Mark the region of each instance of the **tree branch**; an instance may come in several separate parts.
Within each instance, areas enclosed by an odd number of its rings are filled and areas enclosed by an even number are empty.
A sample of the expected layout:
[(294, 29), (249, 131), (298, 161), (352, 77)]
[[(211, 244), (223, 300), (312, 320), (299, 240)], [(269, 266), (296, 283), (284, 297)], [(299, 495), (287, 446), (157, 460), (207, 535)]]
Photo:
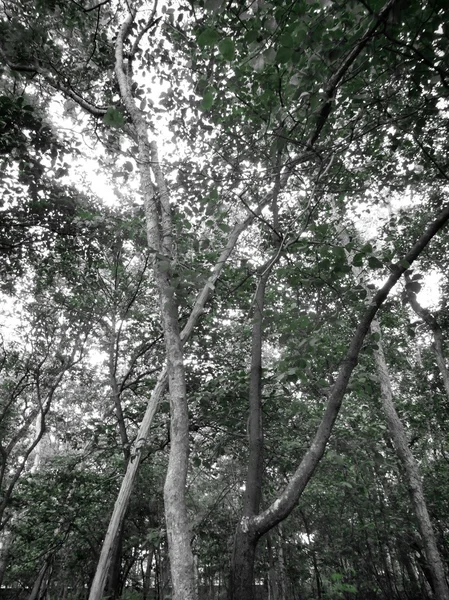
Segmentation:
[(298, 501), (308, 482), (312, 476), (323, 455), (343, 400), (352, 373), (358, 361), (358, 357), (371, 323), (393, 287), (404, 273), (417, 258), (431, 240), (449, 220), (449, 203), (440, 213), (406, 255), (402, 261), (392, 266), (392, 271), (386, 283), (378, 290), (360, 321), (350, 344), (346, 355), (341, 362), (338, 375), (330, 393), (328, 402), (321, 422), (309, 449), (281, 495), (264, 511), (256, 517), (252, 517), (245, 525), (253, 529), (257, 536), (261, 536), (289, 515)]

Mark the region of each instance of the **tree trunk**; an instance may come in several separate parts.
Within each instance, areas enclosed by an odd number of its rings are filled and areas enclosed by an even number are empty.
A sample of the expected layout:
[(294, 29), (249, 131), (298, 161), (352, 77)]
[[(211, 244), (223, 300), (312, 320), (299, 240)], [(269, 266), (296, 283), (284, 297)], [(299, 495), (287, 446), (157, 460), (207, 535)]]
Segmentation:
[(282, 532), (282, 527), (279, 523), (278, 532), (278, 571), (279, 593), (279, 600), (287, 600), (288, 596), (288, 591), (289, 587), (288, 582), (285, 562), (284, 551), (283, 537)]
[(247, 521), (244, 516), (237, 528), (235, 536), (228, 598), (231, 600), (255, 600), (254, 571), (254, 567), (257, 544), (259, 538), (254, 532), (247, 529)]
[(122, 550), (124, 530), (124, 522), (123, 520), (117, 538), (114, 544), (111, 558), (111, 562), (106, 582), (105, 591), (105, 597), (110, 600), (116, 600), (120, 597), (121, 587), (121, 574)]
[(261, 276), (257, 284), (253, 308), (252, 349), (249, 391), (249, 410), (248, 427), (249, 449), (247, 473), (244, 498), (243, 517), (237, 528), (234, 543), (234, 552), (232, 557), (230, 573), (230, 600), (254, 600), (254, 566), (255, 554), (258, 536), (246, 529), (245, 524), (249, 518), (257, 514), (260, 507), (263, 472), (263, 434), (262, 411), (262, 349), (264, 306), (266, 285), (273, 266), (279, 256), (279, 252), (261, 268)]
[(12, 546), (13, 538), (12, 533), (7, 526), (6, 526), (0, 534), (0, 589), (1, 589), (3, 582), (4, 577), (8, 563), (10, 552)]
[(131, 449), (131, 456), (120, 489), (106, 533), (97, 567), (90, 591), (89, 600), (101, 600), (106, 580), (114, 553), (115, 543), (126, 513), (141, 457), (143, 447), (146, 441), (153, 417), (156, 411), (159, 399), (166, 387), (166, 368), (159, 375), (158, 381), (153, 391), (135, 441)]
[(268, 571), (268, 600), (280, 600), (279, 587), (279, 579), (278, 574), (282, 577), (282, 572), (278, 572), (279, 564), (276, 564), (276, 560), (274, 555), (272, 542), (270, 532), (266, 536), (269, 570)]
[(441, 212), (407, 254), (401, 262), (397, 264), (384, 285), (373, 296), (365, 313), (361, 318), (350, 344), (346, 355), (341, 362), (337, 378), (329, 394), (329, 399), (320, 424), (307, 452), (283, 492), (269, 507), (259, 514), (243, 517), (237, 528), (233, 558), (231, 568), (230, 600), (247, 600), (253, 598), (244, 594), (253, 593), (249, 582), (243, 582), (243, 577), (253, 575), (254, 566), (241, 564), (246, 560), (254, 560), (255, 550), (253, 554), (245, 551), (252, 543), (257, 545), (257, 540), (289, 515), (297, 503), (320, 461), (323, 455), (341, 406), (352, 373), (357, 363), (359, 354), (372, 322), (391, 290), (408, 266), (412, 264), (434, 236), (449, 221), (449, 206), (446, 206)]
[(437, 320), (428, 310), (423, 308), (419, 303), (415, 293), (410, 286), (413, 282), (408, 274), (405, 272), (406, 289), (408, 300), (413, 310), (428, 326), (432, 332), (433, 336), (433, 348), (435, 355), (437, 364), (441, 375), (447, 399), (449, 402), (449, 371), (446, 362), (443, 345), (443, 332)]
[(422, 539), (428, 565), (431, 575), (436, 600), (449, 600), (449, 589), (447, 584), (443, 564), (437, 546), (435, 536), (425, 500), (419, 467), (409, 447), (405, 429), (395, 409), (389, 374), (381, 342), (381, 330), (377, 320), (373, 320), (371, 327), (372, 332), (378, 334), (378, 349), (374, 351), (375, 360), (380, 380), (382, 404), (385, 412), (391, 438), (397, 453), (404, 467), (407, 476), (409, 489)]
[[(42, 596), (42, 592), (48, 584), (48, 579), (49, 571), (51, 568), (51, 563), (52, 557), (47, 559), (41, 568), (35, 581), (32, 589), (28, 598), (28, 600), (39, 600)], [(47, 578), (47, 581), (44, 580)]]

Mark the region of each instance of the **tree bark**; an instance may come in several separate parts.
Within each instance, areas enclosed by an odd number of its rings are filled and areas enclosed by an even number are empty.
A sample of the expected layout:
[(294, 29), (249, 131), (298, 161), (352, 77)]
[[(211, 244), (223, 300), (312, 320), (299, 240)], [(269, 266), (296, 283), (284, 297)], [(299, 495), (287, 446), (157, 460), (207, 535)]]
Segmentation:
[(51, 564), (54, 556), (50, 556), (52, 557), (47, 558), (41, 568), (31, 590), (28, 600), (39, 600), (40, 597), (42, 597), (42, 593), (45, 588), (48, 584), (48, 579), (45, 583), (45, 580), (51, 568)]
[(245, 523), (245, 528), (250, 530), (253, 526), (260, 537), (287, 517), (296, 505), (308, 482), (312, 476), (322, 457), (336, 419), (352, 373), (358, 361), (358, 357), (371, 323), (392, 289), (403, 274), (416, 259), (432, 239), (446, 224), (449, 219), (449, 204), (439, 214), (400, 262), (391, 266), (391, 273), (386, 282), (376, 293), (372, 298), (364, 314), (361, 318), (351, 341), (346, 355), (341, 362), (336, 380), (330, 391), (324, 414), (309, 449), (284, 490), (272, 504), (260, 514), (253, 517), (249, 517)]
[(254, 567), (257, 545), (260, 536), (253, 530), (248, 528), (248, 517), (243, 517), (239, 523), (236, 530), (232, 560), (230, 584), (228, 596), (230, 600), (255, 600), (254, 574)]
[[(136, 14), (133, 8), (120, 30), (116, 45), (116, 73), (122, 99), (131, 117), (136, 133), (139, 152), (139, 166), (142, 194), (144, 199), (148, 247), (154, 254), (153, 270), (159, 297), (161, 318), (165, 341), (170, 405), (170, 447), (169, 460), (164, 490), (165, 511), (172, 580), (172, 600), (195, 600), (195, 590), (193, 556), (190, 543), (191, 534), (187, 511), (185, 492), (188, 468), (189, 444), (189, 420), (187, 404), (183, 346), (178, 321), (178, 308), (172, 278), (173, 247), (171, 209), (164, 177), (161, 170), (155, 142), (148, 143), (147, 125), (141, 112), (137, 108), (131, 92), (132, 55), (128, 57), (127, 68), (125, 72), (123, 46), (128, 37)], [(154, 191), (151, 170), (155, 177), (158, 188), (158, 195)]]
[[(387, 420), (390, 436), (397, 454), (403, 465), (407, 476), (407, 481), (419, 528), (422, 538), (436, 600), (449, 600), (449, 590), (446, 579), (443, 564), (437, 546), (435, 536), (425, 500), (419, 466), (415, 460), (408, 444), (406, 431), (398, 415), (394, 405), (392, 389), (388, 368), (383, 350), (381, 330), (379, 322), (375, 316), (370, 325), (371, 330), (377, 337), (377, 347), (374, 351), (374, 356), (380, 383), (382, 404)], [(371, 291), (366, 285), (363, 279), (362, 270), (358, 267), (352, 268), (361, 285), (366, 288), (368, 300), (371, 296)], [(346, 246), (349, 241), (349, 237), (344, 230), (340, 235)], [(409, 300), (417, 305), (416, 298), (410, 296), (414, 296), (409, 290)], [(410, 283), (406, 271), (404, 277)]]
[(436, 600), (449, 600), (449, 590), (446, 579), (443, 564), (439, 553), (433, 528), (425, 500), (419, 467), (409, 447), (405, 429), (396, 411), (394, 404), (390, 378), (381, 342), (381, 330), (378, 322), (375, 318), (371, 325), (371, 329), (379, 338), (377, 342), (378, 349), (374, 351), (375, 360), (380, 382), (382, 403), (386, 416), (391, 438), (398, 456), (403, 464), (407, 476), (409, 490), (422, 539), (431, 576)]
[(254, 565), (248, 565), (248, 560), (254, 561), (258, 539), (287, 517), (296, 505), (322, 457), (337, 417), (352, 373), (358, 361), (359, 354), (372, 322), (391, 290), (400, 278), (436, 234), (449, 221), (449, 204), (440, 213), (406, 255), (403, 260), (392, 267), (392, 272), (387, 281), (372, 298), (368, 307), (361, 319), (350, 344), (346, 355), (341, 362), (337, 378), (329, 394), (329, 398), (323, 417), (309, 449), (281, 495), (265, 510), (259, 514), (244, 514), (237, 527), (232, 560), (229, 594), (230, 600), (250, 600), (255, 597), (253, 584), (249, 585), (249, 578), (254, 576)]
[(255, 531), (245, 527), (247, 520), (257, 514), (260, 508), (263, 473), (263, 432), (262, 409), (262, 351), (264, 310), (266, 285), (272, 269), (280, 255), (281, 245), (275, 255), (261, 267), (261, 273), (254, 298), (252, 320), (253, 318), (251, 357), (251, 365), (249, 391), (249, 407), (248, 430), (249, 447), (247, 472), (244, 497), (243, 516), (237, 528), (234, 540), (234, 550), (231, 562), (229, 596), (230, 600), (245, 598), (247, 600), (254, 600), (254, 564), (256, 548), (259, 536), (255, 535)]

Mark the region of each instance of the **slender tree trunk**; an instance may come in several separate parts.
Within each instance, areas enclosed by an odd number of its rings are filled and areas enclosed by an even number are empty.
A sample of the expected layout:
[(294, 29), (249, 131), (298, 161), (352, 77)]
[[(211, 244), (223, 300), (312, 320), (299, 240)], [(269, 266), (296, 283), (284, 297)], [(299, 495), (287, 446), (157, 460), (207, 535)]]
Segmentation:
[(8, 527), (5, 527), (0, 534), (1, 549), (0, 550), (0, 590), (2, 585), (7, 566), (11, 548), (12, 547), (13, 537), (12, 533)]
[[(161, 373), (150, 399), (136, 439), (130, 450), (130, 459), (127, 466), (127, 470), (120, 489), (103, 543), (99, 561), (90, 592), (89, 600), (100, 600), (104, 587), (112, 555), (112, 548), (127, 509), (142, 453), (158, 403), (167, 386), (167, 366)], [(133, 21), (134, 13), (131, 13), (116, 42), (116, 71), (122, 97), (134, 125), (139, 142), (140, 152), (139, 165), (141, 169), (142, 191), (144, 198), (148, 199), (146, 206), (151, 210), (153, 188), (149, 168), (152, 162), (150, 155), (146, 124), (142, 115), (135, 105), (130, 89), (131, 85), (130, 79), (131, 69), (124, 69), (123, 52), (123, 42)], [(272, 198), (273, 192), (268, 192), (258, 207), (247, 217), (234, 227), (207, 281), (196, 300), (187, 322), (180, 335), (184, 345), (192, 334), (198, 320), (202, 315), (206, 304), (214, 289), (215, 284), (220, 277), (223, 269), (233, 251), (242, 232), (246, 230)], [(147, 230), (150, 235), (158, 231), (159, 223), (150, 216), (147, 220)], [(285, 186), (291, 174), (290, 164), (281, 177), (281, 186)], [(164, 256), (156, 251), (155, 247), (149, 244), (152, 251), (158, 254), (158, 261)], [(167, 264), (167, 260), (162, 260), (164, 269)]]
[(262, 273), (257, 286), (253, 309), (252, 350), (249, 395), (249, 410), (248, 427), (249, 449), (247, 473), (244, 498), (243, 516), (237, 527), (234, 543), (234, 550), (231, 563), (229, 596), (230, 600), (254, 600), (254, 562), (258, 536), (246, 526), (248, 519), (258, 513), (261, 500), (261, 490), (263, 475), (263, 434), (262, 411), (262, 350), (264, 306), (266, 285), (272, 268), (279, 253), (261, 268)]
[(280, 600), (279, 587), (279, 581), (282, 574), (278, 571), (279, 563), (274, 556), (273, 547), (271, 536), (269, 531), (266, 537), (267, 548), (269, 569), (268, 572), (268, 600)]
[(112, 559), (114, 555), (115, 542), (123, 523), (140, 461), (143, 447), (146, 441), (152, 420), (157, 408), (158, 401), (166, 387), (166, 368), (159, 375), (158, 381), (153, 391), (135, 441), (132, 447), (130, 458), (113, 511), (103, 543), (98, 564), (89, 594), (89, 600), (98, 600), (102, 597), (104, 588)]
[(121, 577), (122, 555), (122, 551), (124, 531), (124, 521), (123, 521), (113, 547), (112, 552), (111, 562), (106, 582), (105, 591), (105, 597), (111, 600), (116, 600), (120, 597)]
[[(47, 559), (42, 566), (35, 581), (32, 589), (28, 598), (28, 600), (39, 600), (42, 596), (42, 591), (48, 584), (48, 579), (51, 566), (52, 557)], [(44, 580), (47, 578), (47, 581)]]
[(425, 500), (419, 467), (409, 447), (405, 429), (396, 411), (394, 404), (390, 378), (382, 346), (380, 325), (376, 319), (371, 324), (371, 331), (377, 334), (378, 340), (377, 344), (378, 348), (374, 353), (378, 373), (380, 379), (382, 403), (386, 416), (390, 434), (396, 451), (404, 467), (407, 476), (409, 489), (424, 547), (428, 565), (431, 575), (436, 600), (449, 600), (449, 590), (442, 561), (439, 553), (433, 528)]
[(108, 347), (109, 354), (108, 358), (109, 380), (114, 407), (121, 444), (123, 454), (126, 462), (129, 460), (130, 450), (129, 441), (121, 401), (121, 393), (117, 378), (117, 357), (119, 340), (116, 329), (116, 315), (114, 314), (112, 318), (111, 333), (111, 338)]
[(283, 542), (282, 527), (279, 523), (278, 530), (278, 570), (279, 592), (279, 600), (287, 600), (289, 586), (287, 576), (285, 560), (284, 553), (284, 546)]
[(320, 424), (307, 452), (284, 490), (276, 500), (260, 514), (250, 515), (245, 514), (237, 526), (231, 570), (231, 580), (228, 597), (233, 600), (251, 600), (254, 596), (253, 587), (244, 579), (253, 575), (253, 566), (246, 565), (241, 562), (255, 557), (255, 548), (253, 553), (246, 551), (252, 544), (256, 545), (259, 538), (287, 517), (296, 505), (320, 461), (323, 455), (341, 406), (352, 373), (357, 363), (359, 354), (372, 322), (381, 306), (385, 301), (389, 293), (406, 269), (406, 265), (411, 265), (434, 236), (449, 220), (449, 206), (446, 206), (441, 212), (407, 254), (401, 262), (397, 264), (386, 282), (371, 299), (365, 313), (361, 318), (350, 344), (346, 355), (341, 362), (338, 375), (329, 395), (329, 399)]
[[(313, 542), (311, 537), (311, 533), (308, 520), (305, 513), (302, 509), (299, 509), (299, 513), (303, 521), (306, 534), (311, 551), (314, 578), (316, 589), (316, 596), (317, 600), (320, 600), (322, 597), (322, 588), (321, 577), (318, 564), (316, 552), (313, 546)], [(312, 586), (313, 589), (313, 583)]]
[(445, 358), (443, 337), (443, 333), (437, 319), (426, 309), (421, 306), (418, 301), (415, 293), (411, 287), (413, 282), (407, 272), (405, 275), (407, 296), (411, 307), (414, 311), (428, 326), (432, 332), (433, 338), (433, 349), (435, 354), (436, 360), (441, 376), (446, 394), (447, 399), (449, 402), (449, 372)]
[(182, 347), (178, 326), (178, 317), (173, 300), (174, 291), (172, 287), (170, 292), (165, 289), (161, 290), (161, 306), (165, 308), (163, 318), (166, 340), (171, 414), (170, 429), (170, 448), (168, 468), (164, 488), (164, 501), (172, 580), (173, 600), (195, 600), (195, 589), (194, 566), (191, 544), (191, 533), (187, 510), (185, 493), (188, 468), (189, 444), (189, 420), (186, 395), (186, 389)]
[[(397, 454), (403, 465), (407, 476), (407, 481), (419, 528), (422, 538), (429, 569), (431, 574), (436, 600), (449, 600), (449, 590), (446, 579), (443, 564), (437, 547), (435, 535), (428, 511), (424, 495), (421, 476), (419, 468), (408, 445), (407, 434), (394, 406), (392, 388), (388, 369), (383, 350), (381, 330), (378, 320), (374, 316), (370, 326), (371, 330), (378, 338), (377, 347), (374, 351), (375, 362), (380, 381), (382, 405), (386, 416), (390, 435)], [(368, 293), (368, 298), (371, 298), (371, 291), (366, 285), (360, 268), (353, 267), (355, 274)], [(350, 239), (344, 230), (340, 235), (346, 246)]]

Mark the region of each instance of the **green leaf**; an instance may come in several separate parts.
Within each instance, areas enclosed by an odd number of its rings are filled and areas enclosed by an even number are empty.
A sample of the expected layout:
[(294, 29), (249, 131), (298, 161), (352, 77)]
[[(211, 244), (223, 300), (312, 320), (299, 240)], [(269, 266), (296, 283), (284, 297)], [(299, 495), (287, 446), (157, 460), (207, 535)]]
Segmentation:
[(275, 62), (280, 63), (284, 63), (288, 62), (291, 58), (293, 53), (293, 49), (292, 48), (284, 47), (279, 47), (276, 54)]
[(421, 289), (422, 288), (421, 284), (417, 281), (412, 281), (406, 284), (406, 286), (407, 290), (411, 292), (418, 293)]
[(224, 38), (219, 42), (218, 47), (220, 52), (225, 60), (230, 61), (234, 60), (235, 54), (235, 48), (233, 40), (230, 38)]
[(131, 161), (126, 161), (123, 166), (123, 167), (126, 171), (131, 172), (133, 171), (133, 165)]
[(370, 267), (370, 268), (375, 269), (383, 268), (383, 264), (380, 260), (373, 256), (370, 256), (368, 259), (368, 263)]
[(108, 107), (107, 111), (103, 117), (103, 121), (106, 126), (117, 128), (121, 128), (125, 124), (125, 120), (123, 114), (114, 107)]
[(212, 106), (214, 102), (214, 96), (212, 90), (209, 88), (205, 90), (202, 101), (201, 102), (201, 106), (204, 111), (209, 111)]
[(198, 46), (202, 49), (208, 46), (212, 46), (216, 44), (219, 38), (219, 32), (215, 29), (209, 28), (205, 30), (198, 36), (197, 41)]
[(364, 254), (362, 253), (358, 253), (353, 256), (352, 264), (355, 266), (359, 266), (359, 267), (363, 266), (363, 262)]

